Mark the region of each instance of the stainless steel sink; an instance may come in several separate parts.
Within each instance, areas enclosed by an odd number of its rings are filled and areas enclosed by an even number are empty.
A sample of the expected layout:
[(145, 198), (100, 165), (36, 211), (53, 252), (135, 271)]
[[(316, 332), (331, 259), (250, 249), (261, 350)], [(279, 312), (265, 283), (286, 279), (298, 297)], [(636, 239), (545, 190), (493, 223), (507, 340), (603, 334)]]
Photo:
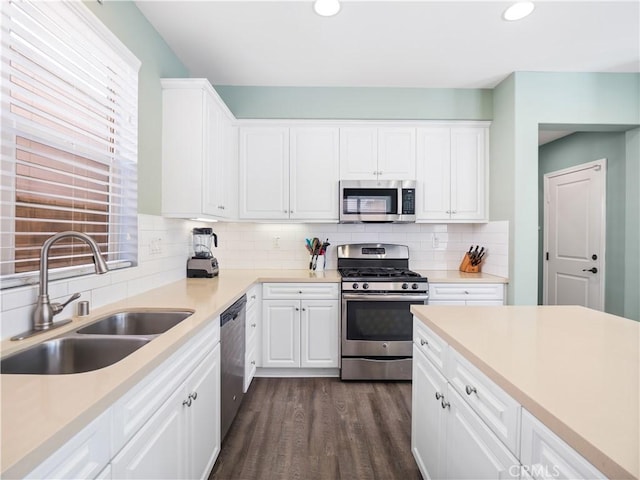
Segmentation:
[(179, 310), (146, 310), (142, 311), (125, 311), (109, 315), (109, 316), (102, 318), (91, 324), (78, 330), (77, 334), (108, 335), (138, 335), (149, 336), (162, 334), (188, 317), (193, 314), (193, 311)]
[(63, 338), (52, 339), (0, 360), (0, 370), (2, 374), (27, 374), (50, 375), (82, 373), (103, 368), (118, 362), (149, 342), (149, 338), (131, 338), (61, 337)]

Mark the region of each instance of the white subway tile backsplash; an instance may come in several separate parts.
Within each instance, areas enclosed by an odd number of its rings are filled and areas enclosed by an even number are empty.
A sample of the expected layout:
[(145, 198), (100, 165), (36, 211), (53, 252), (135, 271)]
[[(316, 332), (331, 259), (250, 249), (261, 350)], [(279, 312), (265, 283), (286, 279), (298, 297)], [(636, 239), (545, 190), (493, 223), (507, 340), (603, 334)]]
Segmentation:
[[(335, 269), (337, 265), (336, 248), (339, 244), (379, 242), (408, 245), (410, 252), (410, 267), (416, 270), (433, 270), (456, 269), (469, 246), (479, 244), (488, 248), (482, 270), (487, 273), (508, 277), (508, 221), (479, 224), (283, 224), (223, 223), (209, 224), (218, 235), (218, 246), (213, 252), (218, 259), (221, 269), (308, 269), (309, 257), (304, 245), (305, 238), (318, 237), (331, 243), (326, 256), (326, 269)], [(198, 222), (140, 214), (138, 220), (139, 266), (115, 271), (102, 276), (94, 275), (68, 280), (51, 282), (49, 288), (52, 297), (64, 299), (76, 291), (82, 291), (83, 299), (90, 299), (93, 307), (105, 305), (186, 277), (186, 259), (192, 252), (191, 228), (203, 225)], [(0, 337), (7, 338), (30, 328), (30, 317), (37, 294), (37, 286), (5, 290), (0, 293), (2, 320), (0, 324)], [(71, 304), (60, 318), (74, 314)]]

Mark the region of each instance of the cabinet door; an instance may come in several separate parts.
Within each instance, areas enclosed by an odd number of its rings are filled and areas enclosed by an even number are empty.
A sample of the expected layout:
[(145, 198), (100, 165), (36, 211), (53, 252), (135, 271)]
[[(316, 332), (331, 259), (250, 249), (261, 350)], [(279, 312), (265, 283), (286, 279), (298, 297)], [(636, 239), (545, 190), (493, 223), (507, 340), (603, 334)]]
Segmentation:
[(450, 181), (450, 128), (441, 127), (433, 128), (418, 128), (417, 133), (417, 157), (416, 216), (418, 221), (448, 220), (450, 216)]
[(300, 351), (302, 368), (330, 368), (339, 366), (339, 344), (340, 340), (339, 321), (339, 300), (307, 300), (301, 302), (301, 344)]
[(203, 159), (205, 120), (204, 105), (205, 91), (201, 88), (165, 88), (163, 92), (162, 166), (162, 214), (169, 216), (196, 216), (201, 213), (202, 203), (203, 167)]
[(450, 385), (444, 399), (446, 421), (445, 462), (444, 471), (440, 471), (442, 478), (463, 479), (494, 479), (519, 478), (520, 470), (520, 463), (495, 436)]
[(287, 128), (273, 127), (245, 127), (240, 129), (240, 180), (239, 217), (245, 219), (289, 219), (289, 137)]
[(487, 128), (451, 128), (451, 219), (456, 220), (486, 220), (486, 168)]
[(175, 479), (188, 477), (186, 460), (187, 446), (186, 422), (184, 420), (184, 411), (187, 407), (182, 404), (187, 395), (184, 387), (179, 387), (150, 419), (112, 460), (112, 477), (119, 479)]
[(290, 129), (290, 219), (338, 221), (339, 195), (338, 191), (339, 169), (339, 132), (337, 128), (323, 127), (300, 127)]
[(412, 180), (416, 178), (416, 129), (405, 127), (378, 128), (378, 178), (390, 180)]
[(188, 455), (187, 462), (189, 469), (189, 478), (206, 480), (220, 451), (220, 344), (215, 349), (206, 357), (189, 378), (186, 383), (187, 400), (191, 399), (191, 404), (184, 410), (187, 416), (188, 448)]
[(203, 137), (202, 196), (202, 211), (210, 215), (221, 216), (223, 211), (225, 183), (223, 177), (223, 157), (222, 152), (223, 140), (222, 112), (211, 96), (204, 92), (203, 101), (204, 127), (202, 133)]
[(414, 343), (413, 349), (412, 402), (412, 414), (411, 447), (414, 457), (424, 478), (429, 480), (444, 478), (441, 470), (442, 458), (444, 454), (444, 411), (441, 407), (440, 400), (435, 396), (444, 394), (446, 389), (446, 381)]
[(296, 300), (264, 300), (263, 304), (262, 329), (263, 338), (262, 349), (263, 358), (262, 367), (300, 367), (300, 302)]
[(377, 160), (378, 154), (377, 149), (378, 145), (377, 140), (377, 128), (373, 127), (350, 127), (348, 128), (340, 128), (340, 179), (345, 180), (364, 180), (377, 178)]

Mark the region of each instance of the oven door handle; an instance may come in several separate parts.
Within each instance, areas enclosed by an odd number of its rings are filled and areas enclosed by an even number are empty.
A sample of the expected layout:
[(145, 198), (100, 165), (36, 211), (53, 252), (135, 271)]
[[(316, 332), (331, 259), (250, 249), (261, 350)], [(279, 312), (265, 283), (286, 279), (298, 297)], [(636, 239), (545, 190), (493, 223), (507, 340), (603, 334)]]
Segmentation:
[(417, 295), (395, 294), (382, 293), (378, 294), (373, 293), (359, 294), (343, 293), (341, 297), (345, 300), (366, 301), (421, 301), (426, 302), (428, 299), (428, 295)]

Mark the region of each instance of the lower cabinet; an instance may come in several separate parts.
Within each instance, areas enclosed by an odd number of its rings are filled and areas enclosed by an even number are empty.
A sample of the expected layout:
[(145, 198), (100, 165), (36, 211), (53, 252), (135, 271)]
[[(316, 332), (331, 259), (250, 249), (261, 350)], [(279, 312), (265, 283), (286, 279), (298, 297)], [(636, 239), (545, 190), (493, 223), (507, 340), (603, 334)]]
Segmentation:
[(264, 284), (263, 293), (262, 328), (262, 359), (261, 366), (267, 368), (339, 368), (339, 342), (340, 338), (338, 288), (338, 284), (311, 284), (307, 285), (287, 284)]
[(428, 479), (464, 478), (489, 479), (518, 478), (520, 467), (519, 462), (493, 434), (453, 388), (416, 345), (414, 345), (413, 370), (412, 451), (423, 476)]
[(264, 300), (263, 305), (263, 356), (262, 367), (334, 368), (339, 366), (339, 300)]
[(143, 427), (112, 461), (112, 478), (135, 479), (164, 478), (168, 479), (185, 478), (207, 478), (220, 449), (220, 418), (219, 414), (220, 390), (220, 345), (208, 354), (192, 374), (169, 398)]

